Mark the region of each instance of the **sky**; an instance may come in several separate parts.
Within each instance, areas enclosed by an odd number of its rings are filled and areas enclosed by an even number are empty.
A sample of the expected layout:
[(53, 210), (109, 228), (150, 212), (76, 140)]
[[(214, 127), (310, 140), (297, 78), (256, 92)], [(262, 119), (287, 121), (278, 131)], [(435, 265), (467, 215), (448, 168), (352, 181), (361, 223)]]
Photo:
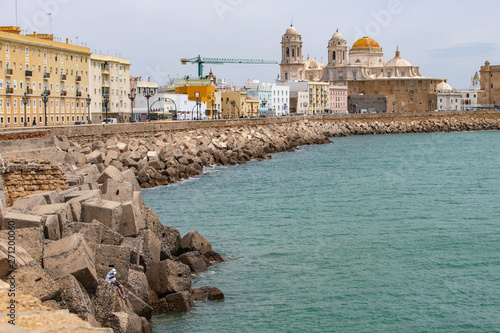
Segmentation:
[[(281, 61), (281, 37), (292, 23), (302, 36), (304, 58), (327, 59), (327, 43), (338, 28), (350, 46), (359, 38), (368, 36), (376, 40), (383, 48), (385, 61), (392, 59), (398, 45), (402, 57), (421, 70), (423, 76), (447, 79), (453, 89), (469, 88), (471, 78), (488, 59), (494, 66), (500, 64), (500, 21), (497, 16), (500, 11), (500, 0), (362, 0), (342, 1), (310, 0), (134, 0), (18, 0), (16, 17), (16, 0), (0, 0), (0, 26), (16, 25), (26, 32), (53, 33), (55, 37), (89, 47), (92, 52), (124, 57), (131, 60), (131, 76), (141, 76), (163, 84), (174, 77), (197, 76), (197, 66), (193, 64), (181, 65), (180, 58), (209, 57), (255, 59)], [(215, 75), (237, 85), (241, 85), (248, 79), (274, 83), (279, 73), (279, 65), (247, 65), (233, 64), (215, 65), (205, 64), (204, 75), (212, 69)]]

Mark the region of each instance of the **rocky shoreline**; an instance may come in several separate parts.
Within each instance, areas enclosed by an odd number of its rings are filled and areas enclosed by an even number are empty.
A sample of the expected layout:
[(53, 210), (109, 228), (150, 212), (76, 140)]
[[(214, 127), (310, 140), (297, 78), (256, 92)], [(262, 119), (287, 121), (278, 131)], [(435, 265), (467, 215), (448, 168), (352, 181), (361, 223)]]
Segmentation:
[[(216, 288), (208, 287), (192, 290), (191, 276), (207, 270), (212, 263), (223, 261), (222, 257), (212, 250), (211, 243), (195, 231), (182, 237), (177, 229), (162, 224), (153, 210), (145, 205), (140, 194), (140, 189), (170, 184), (203, 174), (205, 167), (216, 165), (233, 165), (269, 158), (274, 153), (293, 150), (303, 145), (332, 143), (329, 138), (353, 135), (359, 135), (494, 130), (500, 129), (500, 120), (452, 117), (448, 119), (431, 119), (403, 122), (355, 121), (326, 122), (304, 121), (282, 124), (243, 126), (219, 129), (201, 129), (185, 132), (161, 132), (145, 137), (129, 137), (128, 133), (112, 135), (103, 141), (80, 144), (63, 136), (53, 137), (51, 143), (57, 156), (52, 163), (59, 163), (67, 178), (68, 188), (34, 194), (17, 200), (0, 214), (0, 278), (6, 281), (15, 276), (17, 290), (41, 299), (44, 306), (68, 310), (96, 327), (96, 332), (110, 327), (116, 332), (151, 332), (148, 321), (152, 314), (189, 311), (196, 301), (224, 299), (223, 293)], [(121, 299), (116, 289), (103, 280), (111, 265), (118, 270), (117, 278), (125, 286), (129, 299)], [(8, 241), (14, 230), (16, 241), (16, 267), (9, 266)], [(0, 313), (0, 322), (8, 322), (8, 317)]]

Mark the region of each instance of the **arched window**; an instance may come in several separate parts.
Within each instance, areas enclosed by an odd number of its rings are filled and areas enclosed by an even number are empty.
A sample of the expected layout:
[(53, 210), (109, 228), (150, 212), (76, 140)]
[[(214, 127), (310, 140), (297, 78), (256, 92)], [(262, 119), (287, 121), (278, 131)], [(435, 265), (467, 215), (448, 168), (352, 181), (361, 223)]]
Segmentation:
[(295, 48), (292, 48), (292, 57), (295, 57)]
[(334, 50), (332, 53), (332, 61), (335, 61), (336, 59), (336, 53)]
[(288, 46), (286, 49), (286, 57), (289, 57), (290, 55), (290, 50)]

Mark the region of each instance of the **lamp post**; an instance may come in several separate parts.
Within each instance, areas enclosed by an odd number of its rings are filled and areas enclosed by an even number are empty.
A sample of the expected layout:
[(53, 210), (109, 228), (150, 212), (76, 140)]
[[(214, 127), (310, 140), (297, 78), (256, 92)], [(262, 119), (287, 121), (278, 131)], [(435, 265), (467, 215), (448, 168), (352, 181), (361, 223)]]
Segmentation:
[(287, 113), (287, 110), (288, 106), (286, 102), (283, 107), (284, 107), (284, 114), (286, 117)]
[(48, 96), (50, 95), (50, 91), (46, 89), (45, 89), (43, 93), (41, 94), (42, 100), (42, 101), (44, 104), (44, 126), (47, 126), (47, 110)]
[(304, 114), (307, 114), (308, 112), (308, 108), (307, 110), (308, 104), (306, 101), (303, 105), (304, 105), (305, 110)]
[(393, 106), (393, 114), (395, 112), (395, 108), (396, 102), (394, 101), (392, 102)]
[(154, 96), (153, 95), (153, 90), (149, 88), (144, 91), (143, 90), (143, 95), (147, 100), (147, 118), (149, 121), (149, 111), (150, 113), (149, 101), (150, 97)]
[(131, 120), (134, 120), (133, 107), (134, 109), (134, 101), (136, 96), (135, 89), (131, 89), (130, 94), (129, 92), (128, 97), (131, 101)]
[(200, 102), (198, 96), (196, 99), (197, 116), (197, 120), (200, 120)]
[(212, 120), (216, 119), (215, 118), (214, 105), (214, 101), (212, 98), (211, 102), (212, 110)]
[(109, 95), (106, 91), (103, 95), (103, 98), (105, 106), (105, 111), (106, 115), (105, 122), (107, 124), (109, 120), (108, 115), (108, 107), (109, 99)]
[(24, 107), (24, 127), (27, 127), (27, 112), (26, 110), (29, 99), (27, 95), (28, 93), (28, 87), (27, 90), (24, 94), (22, 98), (22, 100)]
[(88, 94), (88, 97), (84, 100), (86, 100), (87, 110), (88, 110), (87, 123), (91, 124), (90, 108), (91, 101), (90, 94)]

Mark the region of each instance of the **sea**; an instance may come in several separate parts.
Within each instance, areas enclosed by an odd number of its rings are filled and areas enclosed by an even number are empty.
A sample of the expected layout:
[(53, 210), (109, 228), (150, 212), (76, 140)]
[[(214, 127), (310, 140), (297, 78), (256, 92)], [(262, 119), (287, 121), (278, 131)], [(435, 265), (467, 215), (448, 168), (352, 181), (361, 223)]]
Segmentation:
[(151, 321), (154, 332), (500, 332), (500, 131), (473, 132), (356, 136), (331, 139), (331, 144), (300, 147), (297, 151), (275, 154), (269, 159), (235, 166), (206, 168), (204, 175), (177, 184), (141, 191), (145, 202), (155, 210), (163, 224), (178, 228), (181, 235), (198, 230), (226, 260), (198, 276), (193, 276), (193, 288), (205, 286), (218, 287), (225, 295), (224, 301), (200, 302), (188, 313), (156, 315)]

